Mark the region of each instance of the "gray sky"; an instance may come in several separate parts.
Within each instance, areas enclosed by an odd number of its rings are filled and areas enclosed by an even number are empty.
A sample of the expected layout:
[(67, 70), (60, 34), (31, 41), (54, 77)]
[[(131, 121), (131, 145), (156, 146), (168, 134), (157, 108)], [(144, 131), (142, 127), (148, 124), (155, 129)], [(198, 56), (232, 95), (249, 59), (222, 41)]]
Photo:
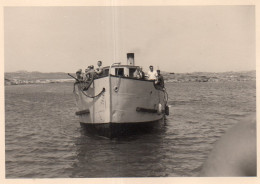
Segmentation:
[(164, 71), (173, 72), (213, 72), (236, 71), (255, 70), (255, 11), (254, 6), (175, 6), (161, 7), (156, 7), (4, 7), (5, 72), (21, 70), (47, 72), (73, 72), (80, 68), (84, 69), (89, 65), (96, 65), (98, 60), (102, 60), (105, 66), (118, 62), (126, 63), (126, 52), (134, 52), (136, 65), (143, 65), (145, 72), (150, 64)]

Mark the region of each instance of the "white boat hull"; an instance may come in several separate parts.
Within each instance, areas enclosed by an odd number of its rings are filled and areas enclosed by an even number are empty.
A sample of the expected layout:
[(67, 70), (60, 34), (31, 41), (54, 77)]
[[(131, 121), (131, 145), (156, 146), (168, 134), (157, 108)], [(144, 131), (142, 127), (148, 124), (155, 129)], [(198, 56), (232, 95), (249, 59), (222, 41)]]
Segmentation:
[(164, 118), (165, 104), (165, 91), (156, 89), (153, 81), (141, 80), (123, 77), (107, 76), (99, 79), (95, 79), (87, 91), (82, 91), (82, 85), (78, 83), (75, 84), (75, 92), (76, 100), (78, 108), (78, 112), (76, 113), (79, 117), (81, 123), (86, 124), (107, 124), (111, 123), (116, 124), (121, 124), (153, 122)]

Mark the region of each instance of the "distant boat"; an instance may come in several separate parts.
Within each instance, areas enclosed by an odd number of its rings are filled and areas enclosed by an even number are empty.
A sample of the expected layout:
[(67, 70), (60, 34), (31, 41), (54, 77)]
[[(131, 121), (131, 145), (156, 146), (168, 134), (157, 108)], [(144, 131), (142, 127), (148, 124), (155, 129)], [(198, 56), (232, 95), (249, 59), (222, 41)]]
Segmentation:
[(115, 63), (109, 66), (103, 68), (103, 75), (93, 79), (92, 81), (88, 82), (77, 81), (74, 85), (74, 92), (78, 109), (76, 114), (79, 118), (80, 123), (85, 126), (89, 130), (94, 130), (106, 136), (113, 137), (123, 132), (127, 132), (132, 129), (152, 126), (169, 114), (169, 109), (167, 105), (167, 94), (166, 89), (156, 85), (154, 80), (138, 79), (133, 77), (134, 73), (138, 66), (134, 65), (134, 53), (127, 53), (127, 65), (122, 65), (119, 63)]

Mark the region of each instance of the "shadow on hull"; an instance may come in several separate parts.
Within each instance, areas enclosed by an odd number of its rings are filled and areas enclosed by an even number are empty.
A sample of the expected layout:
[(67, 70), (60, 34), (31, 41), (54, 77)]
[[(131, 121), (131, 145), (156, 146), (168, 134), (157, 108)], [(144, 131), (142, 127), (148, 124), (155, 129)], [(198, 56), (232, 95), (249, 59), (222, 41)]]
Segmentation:
[(144, 134), (155, 132), (160, 130), (165, 124), (165, 120), (159, 120), (157, 121), (141, 123), (115, 123), (95, 124), (91, 124), (81, 123), (80, 122), (83, 133), (89, 135), (97, 135), (106, 137), (111, 138), (125, 137), (126, 136)]

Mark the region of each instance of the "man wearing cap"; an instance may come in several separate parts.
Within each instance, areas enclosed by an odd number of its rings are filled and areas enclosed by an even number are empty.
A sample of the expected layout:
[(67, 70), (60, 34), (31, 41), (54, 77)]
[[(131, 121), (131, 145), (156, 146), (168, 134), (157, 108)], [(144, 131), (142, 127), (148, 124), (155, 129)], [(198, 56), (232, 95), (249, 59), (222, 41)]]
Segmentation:
[(156, 80), (157, 78), (157, 73), (154, 69), (153, 71), (153, 67), (151, 64), (149, 68), (150, 70), (148, 72), (147, 77), (148, 75), (148, 80)]

